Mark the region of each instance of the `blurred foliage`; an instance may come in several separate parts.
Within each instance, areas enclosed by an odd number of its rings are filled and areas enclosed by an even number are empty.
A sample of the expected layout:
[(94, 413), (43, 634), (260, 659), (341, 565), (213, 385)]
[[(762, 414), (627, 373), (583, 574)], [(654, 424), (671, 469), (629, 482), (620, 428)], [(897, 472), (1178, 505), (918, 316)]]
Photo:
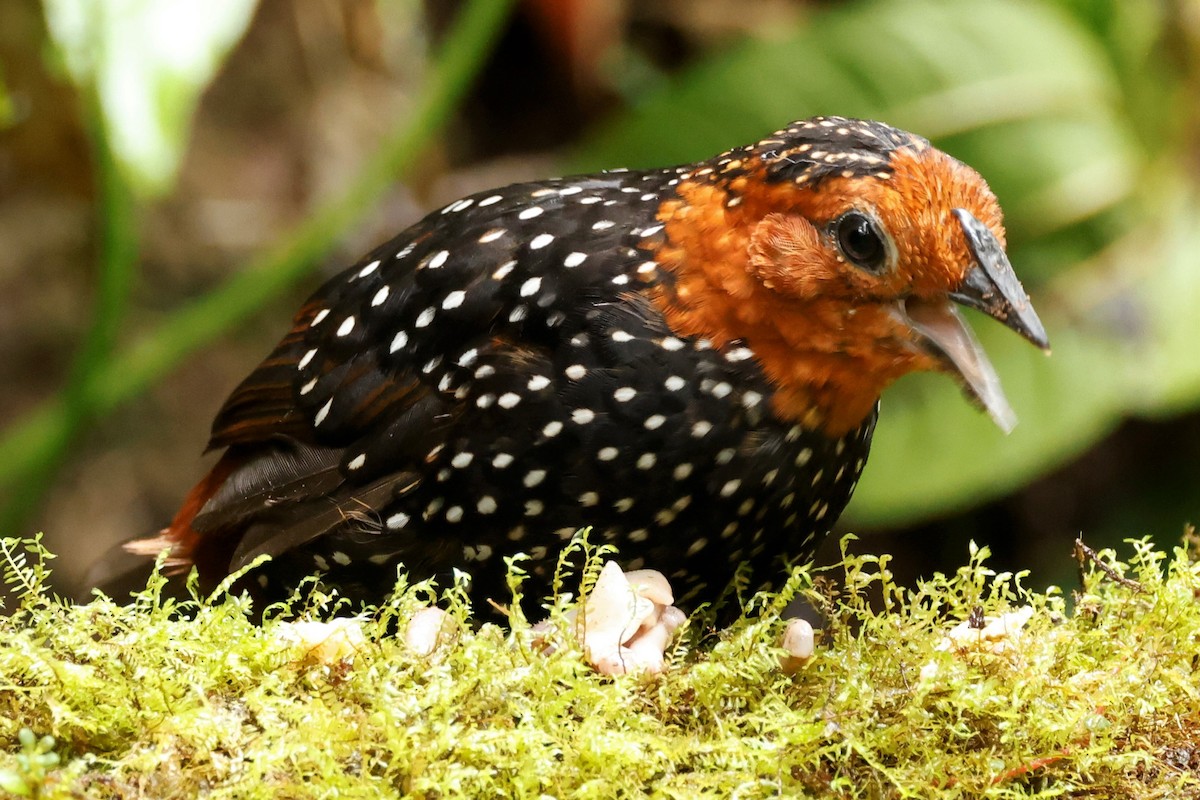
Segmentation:
[(48, 27), (60, 57), (76, 83), (95, 90), (116, 158), (128, 183), (142, 194), (160, 194), (170, 189), (188, 138), (189, 124), (198, 99), (222, 61), (248, 25), (257, 0), (107, 0), (101, 4), (86, 0), (44, 0)]
[(1170, 106), (1146, 108), (1147, 97), (1165, 98), (1182, 87), (1166, 54), (1153, 48), (1168, 24), (1157, 5), (1145, 3), (909, 0), (851, 3), (815, 15), (798, 29), (771, 41), (753, 41), (694, 68), (603, 130), (579, 151), (573, 164), (584, 171), (622, 161), (641, 166), (687, 162), (758, 137), (792, 118), (824, 113), (877, 118), (919, 133), (984, 174), (1005, 208), (1011, 257), (1047, 325), (1055, 354), (1049, 360), (986, 319), (976, 327), (1022, 422), (1006, 438), (937, 377), (913, 376), (886, 393), (871, 461), (847, 515), (854, 523), (909, 523), (998, 496), (1077, 454), (1111, 430), (1124, 414), (1195, 407), (1200, 396), (1192, 345), (1200, 331), (1189, 308), (1200, 296), (1200, 275), (1189, 268), (1200, 227), (1190, 179), (1156, 164), (1177, 165), (1182, 156), (1167, 117)]
[[(109, 355), (113, 338), (124, 310), (124, 298), (137, 249), (136, 230), (128, 188), (113, 165), (116, 156), (108, 133), (119, 107), (105, 105), (94, 75), (82, 74), (81, 93), (85, 99), (99, 184), (101, 241), (99, 282), (93, 326), (81, 347), (75, 371), (61, 395), (5, 430), (0, 438), (0, 498), (8, 497), (0, 507), (0, 529), (17, 528), (38, 502), (72, 442), (89, 419), (110, 412), (164, 376), (187, 355), (249, 317), (283, 289), (310, 273), (341, 234), (402, 174), (412, 167), (470, 84), (502, 28), (514, 0), (474, 0), (466, 5), (444, 37), (441, 51), (431, 65), (426, 85), (411, 116), (386, 138), (338, 198), (312, 213), (310, 220), (286, 240), (207, 295), (179, 309), (159, 327), (122, 352)], [(129, 14), (116, 38), (137, 36), (136, 14)], [(102, 51), (97, 50), (81, 63), (100, 63)], [(143, 77), (152, 87), (160, 78), (152, 69)]]

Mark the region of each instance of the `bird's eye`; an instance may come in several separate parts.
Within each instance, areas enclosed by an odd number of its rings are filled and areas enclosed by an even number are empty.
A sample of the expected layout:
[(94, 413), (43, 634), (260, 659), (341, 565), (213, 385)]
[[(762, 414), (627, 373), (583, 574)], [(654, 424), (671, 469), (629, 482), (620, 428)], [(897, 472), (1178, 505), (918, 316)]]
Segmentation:
[(861, 212), (851, 211), (834, 221), (833, 230), (838, 247), (846, 258), (860, 268), (876, 273), (881, 272), (887, 262), (887, 249), (883, 236), (874, 220)]

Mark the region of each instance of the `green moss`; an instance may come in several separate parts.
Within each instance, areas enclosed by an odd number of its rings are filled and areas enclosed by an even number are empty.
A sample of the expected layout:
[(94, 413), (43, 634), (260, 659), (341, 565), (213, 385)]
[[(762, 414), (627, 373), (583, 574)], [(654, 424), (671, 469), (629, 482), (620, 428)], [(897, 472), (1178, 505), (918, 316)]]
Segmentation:
[[(363, 622), (369, 644), (346, 662), (319, 664), (280, 641), (280, 619), (250, 624), (245, 599), (225, 596), (179, 603), (162, 598), (160, 578), (127, 608), (102, 598), (78, 607), (51, 600), (45, 591), (45, 553), (9, 539), (0, 550), (7, 581), (20, 595), (19, 605), (0, 625), (0, 788), (36, 797), (488, 797), (492, 796), (827, 797), (1168, 797), (1200, 793), (1200, 753), (1192, 745), (1200, 727), (1200, 695), (1194, 670), (1200, 659), (1200, 565), (1187, 545), (1168, 555), (1135, 541), (1127, 562), (1102, 552), (1103, 569), (1086, 569), (1071, 612), (1060, 591), (1027, 592), (1016, 575), (990, 572), (981, 549), (959, 571), (904, 590), (890, 582), (886, 558), (846, 558), (844, 582), (797, 570), (781, 594), (754, 597), (749, 614), (720, 632), (693, 618), (662, 676), (599, 677), (569, 645), (546, 657), (532, 652), (529, 624), (471, 629), (461, 591), (452, 591), (449, 606), (460, 627), (430, 658), (419, 658), (386, 632), (429, 600), (430, 586), (399, 584), (393, 600)], [(776, 646), (783, 606), (797, 592), (826, 613), (828, 621), (814, 660), (792, 677), (779, 671)], [(1027, 604), (1033, 615), (1021, 632), (984, 647), (944, 645), (947, 631), (973, 614), (997, 615)]]

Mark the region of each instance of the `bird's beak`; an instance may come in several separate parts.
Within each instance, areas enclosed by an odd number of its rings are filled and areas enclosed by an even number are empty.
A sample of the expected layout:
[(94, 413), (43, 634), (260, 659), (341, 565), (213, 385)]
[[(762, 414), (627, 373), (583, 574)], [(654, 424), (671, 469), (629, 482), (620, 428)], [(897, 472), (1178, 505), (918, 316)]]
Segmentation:
[(964, 209), (955, 209), (953, 213), (958, 218), (975, 262), (959, 285), (943, 299), (908, 298), (904, 303), (903, 311), (911, 328), (920, 335), (922, 344), (959, 378), (968, 396), (985, 410), (1002, 430), (1009, 433), (1016, 422), (1016, 417), (1003, 393), (998, 376), (970, 329), (950, 301), (977, 309), (1007, 326), (1047, 352), (1049, 348), (1046, 332), (999, 242), (989, 228)]

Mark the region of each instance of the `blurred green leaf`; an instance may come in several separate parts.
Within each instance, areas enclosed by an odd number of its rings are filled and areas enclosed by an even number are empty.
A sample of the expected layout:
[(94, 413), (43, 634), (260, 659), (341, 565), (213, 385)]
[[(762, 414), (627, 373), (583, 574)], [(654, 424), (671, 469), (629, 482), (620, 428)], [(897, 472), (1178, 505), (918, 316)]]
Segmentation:
[(972, 505), (1015, 489), (1032, 475), (1063, 463), (1107, 433), (1131, 406), (1131, 389), (1146, 372), (1135, 367), (1138, 351), (1122, 338), (1123, 331), (1086, 321), (1071, 298), (1038, 289), (1040, 282), (1072, 279), (1076, 261), (1103, 248), (1124, 231), (1113, 223), (1136, 194), (1144, 160), (1123, 111), (1121, 87), (1095, 29), (1052, 4), (1001, 0), (970, 3), (912, 0), (852, 4), (815, 15), (793, 34), (772, 42), (751, 42), (695, 69), (612, 124), (578, 153), (579, 168), (664, 165), (700, 159), (740, 142), (751, 141), (795, 118), (825, 113), (878, 118), (928, 137), (987, 177), (1006, 211), (1010, 243), (1036, 270), (1016, 262), (1048, 327), (1055, 354), (1050, 359), (990, 320), (976, 319), (976, 328), (1001, 377), (1021, 423), (1011, 436), (1005, 437), (942, 376), (913, 376), (886, 392), (871, 461), (847, 516), (853, 524), (898, 524)]
[(11, 95), (8, 90), (4, 80), (4, 73), (2, 67), (0, 67), (0, 131), (8, 128), (15, 124), (17, 113)]
[(877, 118), (934, 139), (948, 152), (970, 163), (991, 182), (1016, 232), (1043, 233), (1067, 226), (1118, 203), (1130, 193), (1140, 157), (1116, 107), (1121, 90), (1099, 44), (1076, 22), (1049, 5), (1005, 0), (965, 4), (940, 0), (855, 3), (816, 16), (792, 35), (770, 42), (754, 41), (699, 66), (601, 131), (577, 153), (573, 165), (583, 171), (616, 166), (649, 167), (699, 160), (739, 142), (750, 142), (793, 119), (824, 113)]
[(44, 0), (48, 29), (71, 76), (81, 86), (95, 88), (119, 164), (131, 185), (142, 195), (155, 195), (170, 189), (186, 143), (190, 120), (199, 97), (230, 49), (245, 31), (257, 2), (250, 0)]

